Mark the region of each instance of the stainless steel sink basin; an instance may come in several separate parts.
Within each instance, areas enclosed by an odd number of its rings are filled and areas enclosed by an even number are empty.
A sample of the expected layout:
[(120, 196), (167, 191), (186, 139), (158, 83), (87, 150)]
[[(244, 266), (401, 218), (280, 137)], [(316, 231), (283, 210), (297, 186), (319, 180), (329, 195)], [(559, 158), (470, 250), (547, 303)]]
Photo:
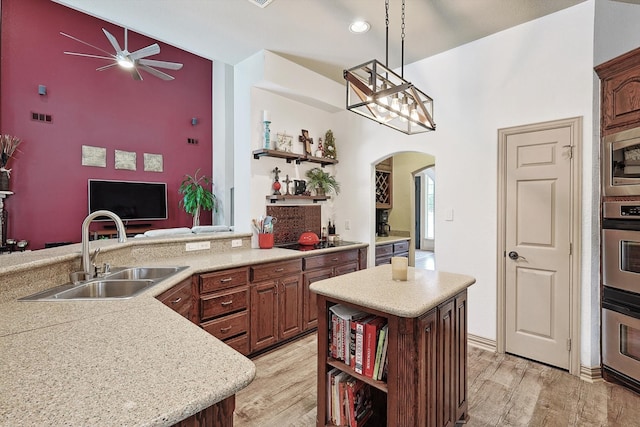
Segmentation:
[(141, 279), (160, 280), (181, 270), (184, 267), (135, 267), (133, 268), (126, 268), (120, 271), (114, 272), (106, 275), (105, 278), (110, 280), (115, 279), (140, 280)]
[(188, 267), (182, 267), (128, 267), (114, 268), (112, 272), (103, 276), (75, 284), (69, 283), (19, 299), (23, 301), (42, 301), (91, 300), (129, 299), (152, 287)]
[(54, 299), (93, 299), (116, 298), (130, 298), (153, 285), (155, 281), (149, 280), (101, 280), (91, 281), (74, 287), (68, 290), (54, 294)]

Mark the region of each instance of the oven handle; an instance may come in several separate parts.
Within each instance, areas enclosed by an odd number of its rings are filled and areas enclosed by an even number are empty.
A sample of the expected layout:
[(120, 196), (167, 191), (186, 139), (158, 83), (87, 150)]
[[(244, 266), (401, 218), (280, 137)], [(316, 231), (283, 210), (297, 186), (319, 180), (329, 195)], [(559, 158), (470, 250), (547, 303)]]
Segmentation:
[(602, 228), (605, 229), (616, 229), (621, 230), (640, 231), (640, 220), (611, 219), (603, 219)]

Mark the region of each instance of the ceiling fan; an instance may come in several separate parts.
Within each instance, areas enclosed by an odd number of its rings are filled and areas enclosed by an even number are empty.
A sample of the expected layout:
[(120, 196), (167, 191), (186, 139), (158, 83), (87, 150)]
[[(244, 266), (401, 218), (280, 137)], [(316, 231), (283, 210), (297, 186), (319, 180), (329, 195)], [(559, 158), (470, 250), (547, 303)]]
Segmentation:
[(106, 29), (102, 28), (102, 30), (115, 51), (115, 54), (111, 53), (63, 32), (60, 32), (60, 34), (93, 48), (103, 53), (108, 56), (103, 56), (65, 51), (64, 54), (115, 61), (113, 63), (97, 68), (96, 71), (103, 71), (118, 65), (130, 71), (134, 80), (143, 80), (139, 71), (144, 70), (152, 75), (164, 80), (173, 80), (174, 77), (153, 67), (175, 70), (182, 69), (183, 64), (174, 62), (146, 59), (146, 58), (160, 53), (160, 46), (156, 43), (132, 52), (128, 52), (128, 35), (127, 28), (124, 29), (124, 49), (121, 48), (116, 38), (110, 33)]

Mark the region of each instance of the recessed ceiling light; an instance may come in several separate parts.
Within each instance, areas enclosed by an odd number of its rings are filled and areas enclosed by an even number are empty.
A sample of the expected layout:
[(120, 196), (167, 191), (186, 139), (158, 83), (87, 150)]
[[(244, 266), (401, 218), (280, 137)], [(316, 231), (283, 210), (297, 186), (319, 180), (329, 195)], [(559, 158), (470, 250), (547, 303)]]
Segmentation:
[(358, 34), (367, 32), (370, 28), (370, 24), (368, 22), (360, 20), (359, 20), (352, 22), (349, 27), (349, 30), (353, 33), (354, 33)]

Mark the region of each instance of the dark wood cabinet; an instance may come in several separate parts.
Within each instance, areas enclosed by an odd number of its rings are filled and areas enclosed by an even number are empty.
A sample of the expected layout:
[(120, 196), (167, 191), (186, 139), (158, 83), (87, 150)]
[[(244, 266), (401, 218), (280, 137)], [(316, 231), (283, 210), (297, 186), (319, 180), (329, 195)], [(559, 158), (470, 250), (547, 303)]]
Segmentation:
[(375, 248), (376, 253), (375, 266), (391, 263), (391, 258), (396, 256), (405, 257), (409, 257), (409, 244), (410, 240), (409, 239), (396, 242), (383, 244), (377, 244)]
[(304, 258), (303, 293), (303, 326), (304, 330), (308, 330), (317, 327), (317, 302), (315, 293), (310, 291), (309, 286), (314, 282), (357, 271), (360, 269), (360, 253), (358, 249), (350, 250), (319, 255)]
[(198, 277), (197, 296), (198, 304), (197, 323), (205, 330), (224, 342), (239, 352), (245, 355), (249, 354), (249, 301), (250, 296), (248, 279), (250, 270), (246, 267), (201, 274)]
[[(417, 318), (398, 317), (366, 307), (349, 303), (322, 295), (318, 296), (318, 310), (324, 314), (318, 318), (318, 408), (317, 427), (332, 426), (326, 418), (327, 392), (327, 372), (333, 368), (337, 368), (373, 387), (378, 425), (397, 426), (444, 427), (467, 421), (467, 391), (466, 342), (467, 336), (466, 289)], [(343, 304), (373, 314), (385, 317), (389, 324), (388, 363), (388, 382), (382, 382), (357, 374), (351, 367), (329, 357), (329, 339), (328, 310), (335, 303)]]
[(393, 158), (389, 157), (375, 166), (376, 203), (376, 209), (391, 209), (393, 206)]
[(594, 68), (601, 80), (601, 135), (605, 136), (635, 127), (640, 123), (640, 47), (604, 63)]
[(251, 320), (250, 349), (252, 353), (263, 349), (300, 334), (303, 330), (302, 319), (302, 259), (264, 264), (251, 267)]
[(190, 278), (183, 281), (157, 296), (157, 299), (187, 319), (193, 322), (193, 316), (192, 312), (193, 308), (192, 289), (192, 279)]

